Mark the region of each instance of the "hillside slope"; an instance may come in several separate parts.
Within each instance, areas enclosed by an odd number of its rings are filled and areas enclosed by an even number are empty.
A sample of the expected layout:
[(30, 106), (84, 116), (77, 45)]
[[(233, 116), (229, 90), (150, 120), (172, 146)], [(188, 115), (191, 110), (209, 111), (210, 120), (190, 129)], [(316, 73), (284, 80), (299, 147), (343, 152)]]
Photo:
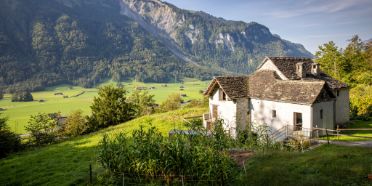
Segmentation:
[(252, 72), (264, 56), (312, 56), (302, 45), (292, 43), (270, 33), (268, 28), (257, 23), (248, 23), (233, 21), (229, 21), (200, 12), (194, 12), (180, 9), (170, 4), (155, 0), (34, 0), (1, 0), (0, 5), (0, 88), (5, 89), (9, 92), (21, 89), (39, 90), (49, 86), (65, 83), (89, 87), (93, 87), (98, 83), (108, 79), (120, 80), (133, 79), (146, 82), (167, 82), (179, 80), (185, 77), (191, 77), (203, 80), (208, 79), (215, 75), (227, 74), (246, 73)]
[(167, 82), (186, 77), (195, 77), (199, 79), (208, 79), (215, 74), (220, 74), (218, 70), (211, 70), (186, 62), (176, 56), (156, 38), (143, 29), (135, 22), (129, 18), (120, 14), (120, 7), (117, 0), (40, 0), (36, 1), (16, 0), (5, 0), (0, 2), (0, 86), (11, 87), (7, 90), (22, 89), (38, 90), (47, 86), (65, 83), (91, 87), (106, 79), (123, 80), (134, 78), (139, 81), (150, 82)]
[(260, 24), (253, 22), (249, 23), (234, 21), (230, 21), (215, 17), (203, 12), (196, 12), (180, 9), (168, 3), (158, 0), (121, 0), (121, 13), (136, 20), (141, 26), (161, 40), (168, 46), (172, 46), (176, 53), (185, 56), (202, 65), (211, 66), (219, 66), (233, 72), (242, 73), (247, 73), (252, 72), (258, 63), (262, 60), (264, 56), (293, 56), (312, 57), (312, 54), (305, 49), (302, 45), (293, 43), (282, 39), (278, 36), (272, 34), (268, 28)]
[(104, 172), (97, 160), (98, 151), (97, 147), (104, 134), (110, 135), (121, 132), (129, 133), (138, 128), (140, 124), (147, 126), (149, 122), (160, 130), (165, 136), (172, 128), (183, 129), (182, 118), (187, 117), (200, 115), (207, 110), (204, 108), (193, 108), (174, 111), (166, 113), (157, 114), (146, 116), (115, 126), (107, 128), (92, 134), (71, 139), (61, 143), (23, 152), (0, 160), (0, 185), (51, 185), (55, 186), (60, 185), (86, 185), (89, 181), (89, 165), (92, 164), (93, 168), (94, 176)]

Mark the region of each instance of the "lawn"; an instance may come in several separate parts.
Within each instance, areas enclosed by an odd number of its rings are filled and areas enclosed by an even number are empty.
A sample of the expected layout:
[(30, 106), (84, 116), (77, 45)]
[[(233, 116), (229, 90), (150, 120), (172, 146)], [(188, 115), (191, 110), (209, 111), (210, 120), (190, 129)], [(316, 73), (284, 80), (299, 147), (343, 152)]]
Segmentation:
[(242, 173), (239, 182), (245, 185), (330, 185), (371, 185), (372, 182), (367, 179), (368, 174), (372, 174), (372, 148), (349, 147), (345, 147), (333, 145), (324, 145), (313, 150), (304, 153), (294, 152), (277, 152), (257, 155), (245, 163), (246, 167), (246, 173)]
[[(32, 93), (35, 101), (31, 102), (19, 102), (15, 103), (10, 101), (11, 95), (6, 94), (4, 99), (0, 101), (0, 108), (5, 109), (5, 111), (1, 111), (1, 113), (9, 118), (8, 124), (12, 131), (20, 134), (25, 133), (24, 127), (32, 114), (45, 113), (60, 112), (64, 115), (68, 115), (71, 111), (79, 109), (83, 110), (84, 114), (90, 114), (90, 106), (93, 100), (94, 96), (97, 96), (97, 88), (88, 89), (76, 86), (60, 85), (61, 86), (51, 87), (44, 91), (36, 92)], [(137, 87), (144, 87), (148, 88), (153, 87), (156, 89), (147, 90), (156, 97), (154, 97), (157, 103), (160, 103), (166, 99), (168, 95), (175, 93), (186, 94), (187, 97), (182, 98), (186, 100), (203, 98), (199, 91), (205, 89), (208, 85), (209, 82), (192, 79), (185, 79), (183, 84), (179, 83), (168, 83), (170, 84), (131, 82), (121, 82), (128, 91), (132, 91)], [(117, 84), (114, 82), (108, 81), (100, 85), (101, 86), (111, 84)], [(85, 93), (77, 97), (71, 97), (84, 91)], [(180, 90), (180, 86), (184, 86), (184, 90)], [(55, 93), (64, 93), (61, 95), (55, 95)], [(63, 98), (63, 95), (68, 97), (70, 98)], [(39, 102), (39, 100), (44, 100), (44, 102)]]
[(183, 109), (166, 113), (145, 116), (116, 126), (108, 128), (92, 134), (76, 138), (57, 144), (31, 150), (12, 155), (4, 159), (0, 159), (0, 185), (51, 185), (55, 186), (60, 185), (87, 185), (89, 178), (89, 165), (92, 164), (93, 168), (94, 176), (104, 171), (97, 161), (97, 146), (104, 133), (111, 135), (120, 132), (130, 133), (133, 129), (137, 128), (141, 124), (148, 125), (149, 121), (165, 135), (173, 128), (184, 129), (182, 118), (187, 117), (200, 115), (206, 111), (206, 108), (192, 108), (190, 109)]
[[(355, 130), (346, 131), (342, 131), (339, 133), (343, 136), (334, 136), (330, 137), (331, 140), (350, 141), (363, 141), (372, 140), (372, 119), (368, 120), (370, 121), (354, 120), (348, 127), (348, 129), (357, 129)], [(366, 128), (371, 130), (356, 130), (361, 128)]]

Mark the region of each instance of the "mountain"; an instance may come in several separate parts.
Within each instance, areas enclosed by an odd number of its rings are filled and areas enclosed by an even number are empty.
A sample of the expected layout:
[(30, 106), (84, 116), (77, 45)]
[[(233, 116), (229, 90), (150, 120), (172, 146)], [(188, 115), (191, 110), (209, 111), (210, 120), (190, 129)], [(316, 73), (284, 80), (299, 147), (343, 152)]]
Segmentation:
[(194, 12), (180, 9), (170, 4), (155, 0), (0, 0), (0, 88), (12, 92), (20, 89), (37, 90), (53, 85), (65, 83), (90, 87), (107, 79), (121, 80), (132, 79), (148, 82), (168, 82), (178, 80), (184, 77), (193, 77), (201, 79), (207, 79), (215, 75), (230, 73), (248, 73), (252, 71), (265, 55), (313, 56), (300, 45), (292, 43), (270, 33), (269, 29), (257, 23), (249, 23), (230, 21), (214, 17), (202, 12)]
[(121, 0), (121, 13), (137, 21), (141, 26), (154, 35), (159, 38), (168, 46), (174, 49), (176, 54), (180, 54), (184, 59), (185, 56), (201, 65), (221, 67), (233, 72), (242, 73), (247, 73), (252, 72), (256, 66), (266, 55), (271, 56), (293, 56), (312, 57), (312, 54), (305, 49), (302, 45), (292, 43), (272, 34), (268, 28), (260, 24), (253, 22), (249, 23), (225, 20), (221, 18), (217, 18), (203, 12), (196, 12), (180, 9), (168, 3), (157, 0)]

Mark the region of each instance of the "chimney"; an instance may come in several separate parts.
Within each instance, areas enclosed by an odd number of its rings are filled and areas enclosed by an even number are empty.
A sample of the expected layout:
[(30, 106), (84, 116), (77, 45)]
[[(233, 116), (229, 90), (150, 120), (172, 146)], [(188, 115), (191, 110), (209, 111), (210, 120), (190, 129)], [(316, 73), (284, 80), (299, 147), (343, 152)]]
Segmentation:
[(316, 76), (317, 75), (320, 73), (319, 64), (317, 63), (312, 63), (311, 68), (311, 73)]
[(296, 72), (297, 76), (301, 78), (301, 79), (305, 77), (306, 77), (306, 72), (304, 68), (304, 63), (302, 62), (298, 62), (300, 63), (296, 63)]

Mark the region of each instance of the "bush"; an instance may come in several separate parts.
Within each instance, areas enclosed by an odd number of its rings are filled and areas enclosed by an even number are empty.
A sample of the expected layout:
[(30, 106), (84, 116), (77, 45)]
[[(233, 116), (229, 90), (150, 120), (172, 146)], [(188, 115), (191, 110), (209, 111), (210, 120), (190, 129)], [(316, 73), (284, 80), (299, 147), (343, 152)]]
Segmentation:
[(350, 103), (351, 117), (354, 118), (367, 118), (372, 116), (372, 86), (370, 85), (358, 85), (358, 86), (350, 90)]
[(165, 112), (175, 110), (180, 108), (181, 106), (182, 100), (180, 95), (176, 93), (169, 95), (167, 99), (160, 105), (160, 110), (161, 112)]
[(233, 177), (235, 164), (224, 149), (225, 145), (220, 139), (225, 138), (218, 135), (213, 135), (212, 139), (203, 135), (198, 135), (191, 138), (188, 136), (177, 134), (169, 138), (165, 138), (156, 128), (151, 127), (146, 131), (142, 125), (138, 130), (134, 130), (130, 138), (121, 133), (113, 138), (109, 138), (106, 134), (100, 144), (99, 160), (103, 167), (109, 170), (114, 175), (121, 175), (124, 173), (130, 178), (137, 175), (141, 176), (147, 180), (156, 181), (160, 175), (169, 184), (177, 183), (181, 178), (186, 182), (192, 179), (194, 184), (198, 184), (198, 181), (207, 180), (207, 182), (199, 182), (199, 184), (223, 184)]
[(50, 144), (56, 141), (58, 132), (56, 128), (57, 124), (56, 120), (52, 119), (48, 114), (43, 113), (41, 114), (33, 115), (28, 122), (28, 124), (26, 127), (26, 131), (30, 132), (31, 137), (31, 141), (30, 142), (36, 145)]
[(5, 118), (0, 117), (0, 158), (5, 157), (6, 155), (16, 151), (20, 150), (22, 146), (21, 145), (20, 137), (16, 134), (10, 131), (7, 127), (6, 123), (7, 119)]
[(88, 127), (86, 120), (86, 119), (82, 114), (82, 110), (78, 110), (71, 112), (71, 113), (67, 118), (63, 128), (63, 134), (67, 136), (78, 136), (87, 133), (89, 125)]
[(155, 109), (155, 105), (154, 95), (149, 94), (149, 92), (147, 91), (136, 90), (132, 92), (133, 93), (129, 96), (128, 101), (132, 104), (133, 104), (135, 112), (135, 117), (143, 116), (144, 115), (148, 115), (154, 113)]
[(127, 100), (126, 95), (127, 91), (123, 88), (118, 88), (111, 86), (106, 86), (98, 89), (98, 97), (94, 97), (93, 103), (91, 107), (92, 115), (88, 117), (89, 131), (95, 131), (101, 128), (104, 128), (113, 125), (119, 124), (134, 118), (136, 114), (135, 106)]
[(13, 102), (24, 102), (33, 101), (33, 97), (31, 93), (32, 92), (26, 91), (18, 91), (20, 92), (16, 92), (12, 94), (11, 102), (12, 101)]

